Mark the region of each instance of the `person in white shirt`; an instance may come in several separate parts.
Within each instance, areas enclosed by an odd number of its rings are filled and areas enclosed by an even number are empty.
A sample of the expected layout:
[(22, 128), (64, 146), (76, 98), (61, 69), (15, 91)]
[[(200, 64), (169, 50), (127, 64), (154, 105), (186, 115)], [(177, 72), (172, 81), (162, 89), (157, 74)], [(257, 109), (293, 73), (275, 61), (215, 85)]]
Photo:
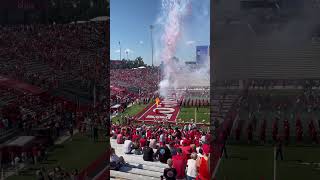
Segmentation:
[(125, 166), (125, 162), (123, 157), (121, 155), (120, 157), (115, 154), (115, 149), (113, 148), (111, 148), (110, 157), (110, 165), (112, 169), (119, 170), (124, 164)]
[(198, 154), (196, 155), (200, 158), (203, 157), (203, 151), (200, 147), (199, 149), (197, 149)]
[(134, 149), (132, 148), (133, 146), (133, 142), (132, 142), (130, 137), (128, 137), (128, 139), (124, 141), (124, 146), (123, 144), (124, 149), (124, 153), (126, 154), (130, 154), (133, 152), (130, 152)]
[(200, 139), (200, 143), (202, 144), (206, 143), (206, 138), (205, 134), (203, 134)]
[(196, 163), (197, 155), (196, 153), (192, 153), (191, 156), (191, 160), (190, 158), (187, 162), (187, 180), (195, 180), (198, 172), (197, 171), (197, 167)]
[(160, 144), (160, 145), (165, 144), (165, 135), (161, 130), (161, 134), (159, 138)]
[(153, 149), (156, 149), (157, 147), (157, 142), (155, 138), (153, 136), (150, 140), (150, 142), (149, 147)]

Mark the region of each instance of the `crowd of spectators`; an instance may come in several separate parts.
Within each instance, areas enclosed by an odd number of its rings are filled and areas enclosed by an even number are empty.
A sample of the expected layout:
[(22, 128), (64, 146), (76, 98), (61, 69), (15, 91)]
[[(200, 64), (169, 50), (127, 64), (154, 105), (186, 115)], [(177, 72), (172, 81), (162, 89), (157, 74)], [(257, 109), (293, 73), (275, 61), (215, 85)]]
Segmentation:
[(37, 180), (57, 180), (55, 179), (64, 180), (75, 180), (79, 179), (79, 173), (77, 169), (75, 169), (71, 172), (66, 171), (66, 170), (59, 166), (56, 167), (52, 169), (46, 169), (43, 167), (36, 171)]
[(256, 89), (268, 89), (275, 88), (276, 86), (280, 87), (285, 88), (291, 87), (296, 88), (300, 87), (305, 88), (319, 88), (320, 86), (320, 81), (318, 80), (275, 80), (263, 79), (261, 80), (250, 80), (248, 84), (249, 88)]
[(9, 76), (17, 79), (21, 79), (40, 86), (44, 88), (48, 88), (57, 86), (62, 82), (66, 80), (79, 79), (83, 82), (89, 81), (93, 79), (102, 84), (106, 83), (105, 80), (106, 71), (103, 70), (106, 61), (102, 61), (109, 51), (106, 48), (107, 37), (105, 32), (108, 23), (104, 22), (88, 22), (77, 24), (59, 24), (41, 25), (43, 24), (0, 26), (0, 54), (1, 58), (0, 60), (1, 74)]
[[(0, 122), (1, 138), (4, 138), (8, 133), (13, 131), (18, 135), (23, 135), (39, 137), (40, 136), (46, 138), (40, 141), (44, 144), (35, 143), (30, 150), (29, 144), (23, 152), (9, 149), (2, 152), (9, 155), (2, 158), (0, 163), (4, 167), (9, 167), (12, 165), (17, 166), (14, 163), (18, 157), (20, 160), (25, 159), (31, 159), (32, 163), (36, 163), (38, 154), (34, 148), (38, 149), (42, 149), (41, 146), (45, 149), (49, 148), (53, 143), (53, 141), (64, 135), (68, 134), (72, 137), (74, 133), (74, 129), (78, 129), (81, 134), (91, 136), (93, 140), (98, 140), (98, 129), (105, 129), (108, 125), (108, 118), (107, 113), (94, 110), (87, 112), (76, 112), (65, 107), (64, 102), (58, 101), (55, 98), (29, 95), (7, 90), (10, 92), (17, 95), (15, 99), (8, 105), (1, 107)], [(28, 161), (18, 161), (21, 163), (25, 163)], [(3, 88), (1, 92), (6, 92)]]
[[(159, 70), (158, 68), (154, 68), (146, 67), (147, 68), (124, 69), (110, 69), (110, 95), (111, 93), (110, 100), (110, 106), (117, 105), (115, 104), (120, 104), (123, 111), (129, 104), (136, 103), (145, 103), (150, 101), (150, 99), (155, 98), (156, 92), (158, 89), (159, 80), (158, 76)], [(112, 110), (112, 114), (116, 111)]]
[(141, 68), (143, 69), (138, 68), (134, 69), (111, 69), (110, 72), (110, 85), (116, 87), (124, 88), (126, 89), (136, 91), (134, 92), (141, 95), (139, 96), (146, 96), (152, 94), (152, 95), (158, 90), (159, 78), (159, 69), (157, 68), (152, 68), (146, 67), (148, 68)]
[[(123, 152), (126, 154), (133, 154), (142, 155), (142, 159), (145, 161), (160, 161), (161, 163), (168, 164), (168, 168), (164, 169), (163, 176), (162, 178), (169, 179), (194, 179), (197, 177), (204, 180), (210, 180), (208, 160), (210, 155), (213, 151), (213, 138), (209, 131), (204, 129), (201, 129), (194, 124), (190, 124), (180, 128), (178, 127), (174, 128), (170, 126), (166, 127), (163, 125), (153, 125), (149, 126), (145, 125), (121, 126), (113, 125), (111, 129), (111, 137), (116, 140), (118, 144), (123, 144)], [(122, 166), (126, 166), (125, 159), (122, 157), (117, 156), (115, 150), (112, 148), (110, 159), (112, 169), (119, 170)]]

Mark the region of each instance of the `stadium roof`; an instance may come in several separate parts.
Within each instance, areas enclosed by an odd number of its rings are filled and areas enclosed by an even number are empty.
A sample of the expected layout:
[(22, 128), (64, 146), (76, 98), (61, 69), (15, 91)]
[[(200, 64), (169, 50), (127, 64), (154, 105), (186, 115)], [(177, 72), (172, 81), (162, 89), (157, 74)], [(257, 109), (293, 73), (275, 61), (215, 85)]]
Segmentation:
[[(98, 16), (100, 17), (96, 17), (92, 19), (91, 19), (88, 21), (77, 21), (77, 23), (85, 23), (95, 21), (93, 22), (107, 21), (111, 18), (107, 16)], [(69, 23), (72, 24), (74, 24), (74, 22)]]
[(111, 18), (107, 16), (100, 16), (95, 18), (94, 18), (89, 21), (107, 21)]

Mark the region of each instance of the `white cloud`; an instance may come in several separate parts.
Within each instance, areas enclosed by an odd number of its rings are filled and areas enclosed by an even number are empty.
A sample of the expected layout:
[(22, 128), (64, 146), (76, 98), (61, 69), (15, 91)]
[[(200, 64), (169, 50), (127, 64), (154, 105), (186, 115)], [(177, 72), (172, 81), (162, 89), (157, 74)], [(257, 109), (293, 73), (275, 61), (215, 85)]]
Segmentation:
[(191, 40), (189, 41), (187, 41), (186, 44), (189, 45), (194, 45), (195, 43), (195, 41)]
[(120, 53), (120, 49), (116, 50), (113, 52), (117, 53)]
[(143, 44), (145, 43), (141, 40), (140, 39), (139, 44)]

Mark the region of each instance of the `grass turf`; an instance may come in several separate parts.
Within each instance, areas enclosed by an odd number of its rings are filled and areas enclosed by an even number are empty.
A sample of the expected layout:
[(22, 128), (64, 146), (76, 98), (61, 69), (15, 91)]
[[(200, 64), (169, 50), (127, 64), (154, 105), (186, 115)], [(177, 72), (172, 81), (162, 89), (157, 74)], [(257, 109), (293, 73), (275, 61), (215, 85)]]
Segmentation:
[(119, 113), (116, 117), (112, 118), (112, 122), (115, 123), (119, 122), (118, 121), (119, 119), (120, 123), (123, 123), (122, 120), (122, 115), (123, 117), (126, 116), (133, 116), (137, 114), (149, 105), (147, 104), (135, 104), (130, 107), (126, 108), (126, 109), (123, 113)]
[(300, 180), (304, 179), (313, 180), (319, 180), (320, 178), (320, 147), (312, 146), (305, 147), (301, 147), (303, 146), (297, 147), (290, 146), (284, 149), (284, 161), (278, 161), (277, 164), (277, 179), (281, 179)]
[[(216, 175), (218, 180), (225, 180), (223, 179), (232, 180), (244, 179), (249, 180), (260, 180), (263, 176), (264, 180), (273, 179), (273, 174), (274, 162), (273, 158), (274, 154), (274, 150), (272, 146), (262, 146), (240, 145), (227, 145), (227, 150), (229, 157), (228, 159), (222, 158), (221, 162)], [(318, 152), (320, 151), (320, 147), (316, 146), (289, 146), (284, 148), (284, 161), (277, 161), (276, 170), (276, 179), (282, 180), (283, 179), (297, 180), (306, 179), (311, 180), (315, 180), (319, 179), (320, 175), (320, 155)]]
[[(196, 113), (196, 108), (194, 107), (182, 107), (180, 110), (179, 114), (177, 118), (178, 120), (181, 119), (181, 121), (188, 122), (192, 119), (194, 120), (196, 116), (197, 118), (197, 123), (209, 123), (210, 121), (210, 108), (208, 107), (204, 107), (198, 108), (198, 110)], [(196, 115), (194, 114), (197, 113)], [(202, 121), (205, 120), (204, 122)]]
[(185, 121), (188, 122), (186, 121), (190, 122), (191, 119), (195, 119), (195, 108), (187, 107), (182, 107), (180, 110), (179, 114), (177, 118), (177, 119), (181, 119), (181, 121)]
[(209, 124), (210, 122), (210, 108), (208, 107), (200, 107), (202, 108), (198, 108), (197, 117), (197, 122), (199, 122)]
[(102, 142), (93, 142), (89, 137), (78, 135), (74, 136), (72, 141), (68, 141), (60, 145), (55, 145), (51, 151), (50, 151), (48, 156), (48, 160), (41, 163), (37, 165), (31, 165), (27, 167), (20, 171), (20, 175), (15, 175), (8, 178), (8, 180), (32, 180), (36, 179), (35, 175), (35, 171), (41, 167), (45, 167), (48, 171), (59, 165), (63, 168), (69, 172), (75, 169), (81, 170), (86, 167), (97, 158), (103, 154), (107, 147), (108, 141)]
[(259, 178), (263, 177), (267, 180), (273, 178), (273, 151), (272, 147), (254, 146), (236, 146), (231, 145), (227, 146), (228, 159), (222, 158), (221, 162), (216, 175), (218, 180), (225, 180), (223, 179), (232, 180), (244, 179), (249, 180), (259, 180)]

